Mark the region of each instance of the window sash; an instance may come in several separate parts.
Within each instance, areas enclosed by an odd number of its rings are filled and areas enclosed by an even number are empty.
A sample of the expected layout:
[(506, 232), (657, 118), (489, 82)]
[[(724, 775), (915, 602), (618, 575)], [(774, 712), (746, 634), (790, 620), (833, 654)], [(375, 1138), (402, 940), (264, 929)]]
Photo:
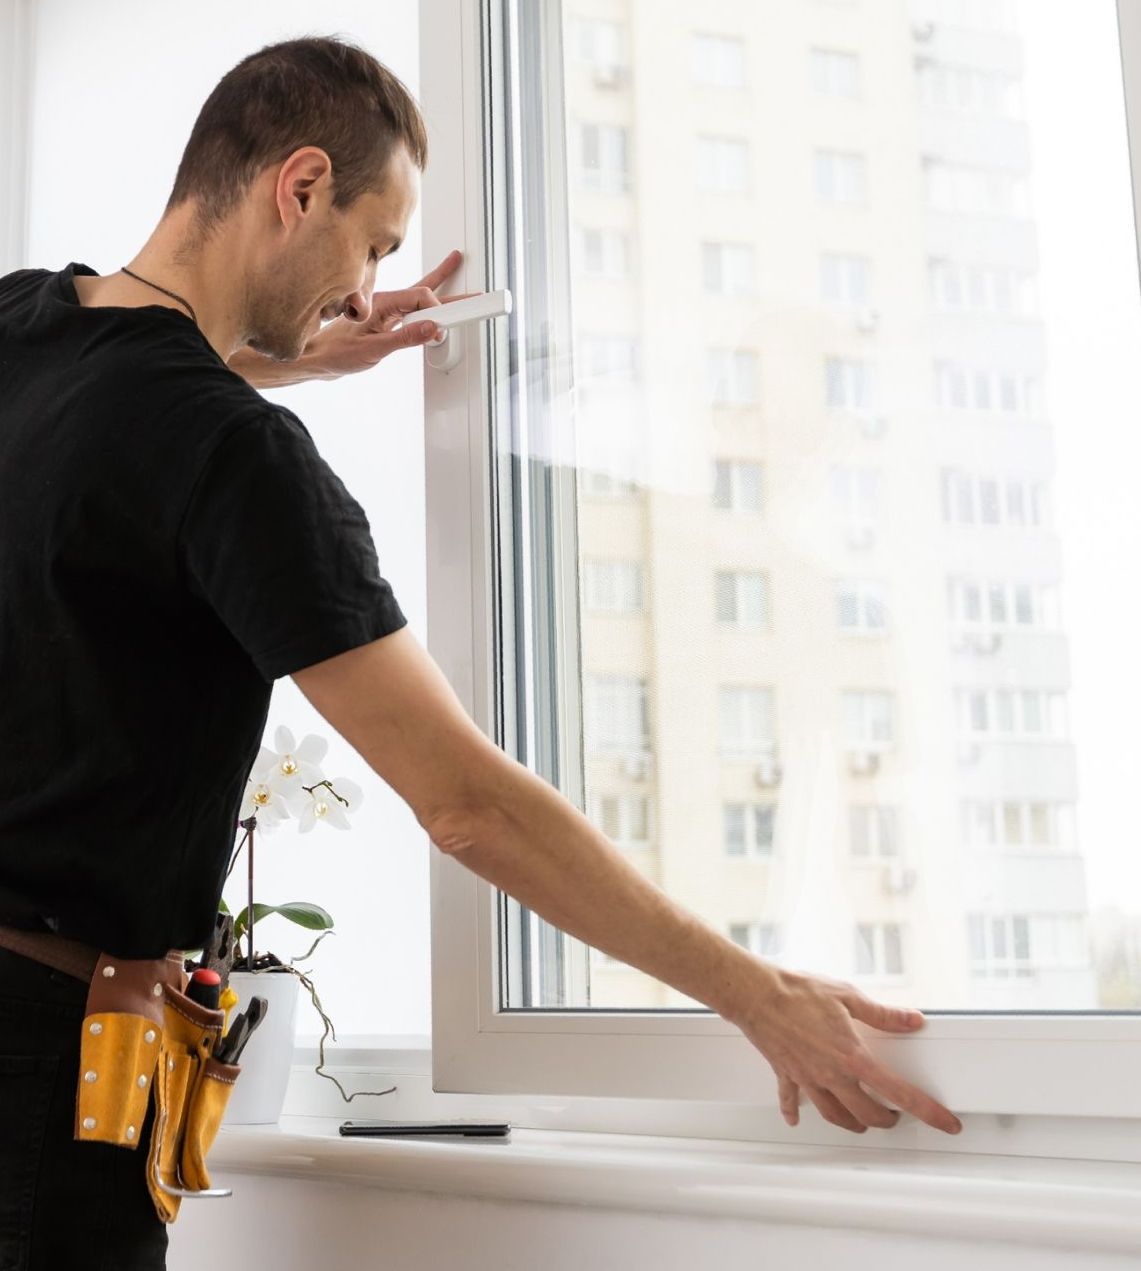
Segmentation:
[[(511, 918), (496, 891), (453, 859), (432, 851), (433, 1083), (435, 1090), (744, 1103), (767, 1113), (774, 1137), (781, 1137), (775, 1077), (738, 1030), (709, 1012), (501, 1010), (502, 958), (497, 928)], [(513, 681), (496, 673), (511, 633), (502, 616), (514, 611), (513, 579), (498, 575), (493, 561), (502, 515), (488, 494), (500, 453), (488, 446), (490, 406), (502, 407), (506, 339), (499, 325), (472, 338), (458, 368), (448, 375), (426, 370), (426, 433), (428, 474), (429, 648), (479, 726), (517, 753), (520, 732), (542, 735), (514, 697)], [(856, 1025), (874, 1055), (935, 1092), (958, 1112), (1026, 1116), (1019, 1151), (1066, 1155), (1053, 1131), (1034, 1136), (1040, 1118), (1141, 1117), (1141, 1089), (1134, 1077), (1141, 1022), (1134, 1014), (980, 1014), (930, 1014), (922, 1033), (897, 1038)], [(522, 44), (546, 95), (537, 102), (557, 122), (561, 63), (535, 34), (559, 18), (551, 3), (502, 8), (498, 0), (424, 0), (421, 96), (433, 125), (433, 160), (424, 177), (424, 259), (438, 260), (458, 241), (468, 250), (455, 290), (472, 291), (503, 283), (504, 217), (490, 221), (487, 208), (513, 188), (501, 165), (505, 147), (484, 148), (484, 122), (501, 131), (509, 115), (500, 99), (483, 95), (488, 81), (503, 89), (505, 43)], [(1125, 5), (1121, 13), (1135, 183), (1141, 182), (1141, 10)], [(893, 1145), (972, 1150), (916, 1126), (916, 1135)], [(552, 552), (574, 570), (577, 548), (558, 519)], [(556, 258), (549, 280), (553, 298), (567, 293)], [(557, 591), (543, 601), (571, 635)], [(553, 363), (543, 371), (560, 391), (563, 368)], [(537, 755), (536, 767), (556, 769), (549, 756)], [(564, 493), (556, 487), (546, 493), (555, 504)], [(490, 77), (481, 73), (484, 56), (492, 62)], [(563, 687), (568, 709), (576, 696)], [(1097, 1083), (1079, 1079), (1097, 1070)], [(1141, 1159), (1141, 1144), (1127, 1150)]]

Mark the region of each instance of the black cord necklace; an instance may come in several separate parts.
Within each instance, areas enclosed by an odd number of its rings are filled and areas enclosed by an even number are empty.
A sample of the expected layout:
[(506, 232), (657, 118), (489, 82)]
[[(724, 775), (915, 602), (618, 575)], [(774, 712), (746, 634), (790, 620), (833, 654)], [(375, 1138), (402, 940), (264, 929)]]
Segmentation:
[(125, 267), (120, 267), (122, 272), (142, 283), (164, 293), (184, 306), (197, 326), (198, 322), (194, 309), (184, 298), (165, 288), (142, 278)]

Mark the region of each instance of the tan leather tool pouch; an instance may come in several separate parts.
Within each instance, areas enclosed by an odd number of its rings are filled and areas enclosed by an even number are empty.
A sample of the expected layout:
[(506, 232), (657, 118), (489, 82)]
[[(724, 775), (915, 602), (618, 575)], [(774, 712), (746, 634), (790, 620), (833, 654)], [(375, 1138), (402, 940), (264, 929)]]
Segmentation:
[(133, 1149), (139, 1142), (149, 1100), (155, 1100), (146, 1174), (148, 1188), (161, 1221), (173, 1222), (185, 1196), (228, 1196), (228, 1189), (212, 1190), (204, 1160), (218, 1129), (240, 1067), (220, 1064), (212, 1055), (222, 1034), (224, 1011), (205, 1008), (184, 994), (185, 977), (180, 954), (152, 961), (124, 961), (101, 955), (92, 978), (84, 1020), (76, 1108), (75, 1138), (98, 1140)]

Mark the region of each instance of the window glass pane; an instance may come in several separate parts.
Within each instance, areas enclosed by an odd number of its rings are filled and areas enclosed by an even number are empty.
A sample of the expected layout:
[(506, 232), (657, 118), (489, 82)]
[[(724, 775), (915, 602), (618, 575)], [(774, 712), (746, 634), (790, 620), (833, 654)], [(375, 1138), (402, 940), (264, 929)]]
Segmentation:
[[(532, 726), (585, 792), (648, 796), (653, 821), (645, 867), (716, 927), (779, 925), (787, 964), (829, 975), (890, 977), (887, 999), (938, 1010), (1141, 1009), (1141, 854), (1128, 850), (1129, 792), (1112, 775), (1141, 769), (1141, 737), (1123, 700), (1138, 620), (1119, 562), (1141, 558), (1134, 436), (1120, 421), (1141, 417), (1141, 379), (1132, 372), (1141, 326), (1114, 6), (1109, 0), (993, 5), (926, 0), (895, 6), (729, 1), (704, 15), (663, 6), (648, 27), (618, 0), (566, 0), (566, 115), (525, 112), (524, 205), (550, 216), (559, 238), (514, 279), (520, 309), (546, 337), (512, 349), (496, 387), (539, 395), (499, 428), (506, 468), (535, 470), (503, 574), (520, 562), (502, 631), (554, 628), (550, 666), (540, 638), (514, 663), (522, 729)], [(562, 1003), (682, 1010), (692, 1004), (631, 971), (613, 991), (575, 978), (569, 951)], [(1063, 972), (1037, 958), (1038, 918), (1074, 959)], [(939, 32), (915, 59), (915, 23), (928, 11)], [(753, 873), (775, 876), (770, 893), (734, 894)], [(581, 55), (577, 22), (611, 23)], [(547, 496), (578, 459), (567, 507)], [(596, 83), (594, 64), (622, 64), (624, 81)], [(572, 380), (542, 397), (539, 386), (567, 363)], [(608, 577), (572, 562), (616, 562)], [(546, 568), (561, 585), (525, 587)], [(753, 860), (771, 838), (773, 864)]]

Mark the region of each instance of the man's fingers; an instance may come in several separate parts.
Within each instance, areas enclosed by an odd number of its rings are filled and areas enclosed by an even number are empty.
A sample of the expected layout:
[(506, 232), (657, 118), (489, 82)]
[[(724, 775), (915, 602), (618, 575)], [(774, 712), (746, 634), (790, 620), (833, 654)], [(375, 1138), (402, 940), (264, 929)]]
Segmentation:
[(805, 1085), (804, 1092), (827, 1122), (856, 1133), (864, 1133), (866, 1128), (830, 1091)]
[(835, 1090), (836, 1097), (863, 1125), (887, 1130), (897, 1124), (900, 1113), (894, 1110), (889, 1109), (870, 1096), (855, 1082)]
[(962, 1128), (962, 1124), (952, 1112), (922, 1091), (883, 1067), (868, 1052), (853, 1056), (851, 1067), (856, 1079), (899, 1108), (934, 1128), (947, 1133), (958, 1133)]
[(842, 999), (853, 1017), (883, 1031), (908, 1033), (916, 1031), (926, 1022), (920, 1011), (884, 1006), (856, 992)]
[(421, 287), (426, 287), (434, 291), (457, 270), (463, 258), (463, 254), (458, 250), (453, 250), (435, 267), (426, 274), (417, 285)]
[(799, 1119), (800, 1092), (799, 1088), (792, 1080), (784, 1076), (778, 1076), (779, 1098), (780, 1111), (785, 1121), (791, 1126), (797, 1126)]

